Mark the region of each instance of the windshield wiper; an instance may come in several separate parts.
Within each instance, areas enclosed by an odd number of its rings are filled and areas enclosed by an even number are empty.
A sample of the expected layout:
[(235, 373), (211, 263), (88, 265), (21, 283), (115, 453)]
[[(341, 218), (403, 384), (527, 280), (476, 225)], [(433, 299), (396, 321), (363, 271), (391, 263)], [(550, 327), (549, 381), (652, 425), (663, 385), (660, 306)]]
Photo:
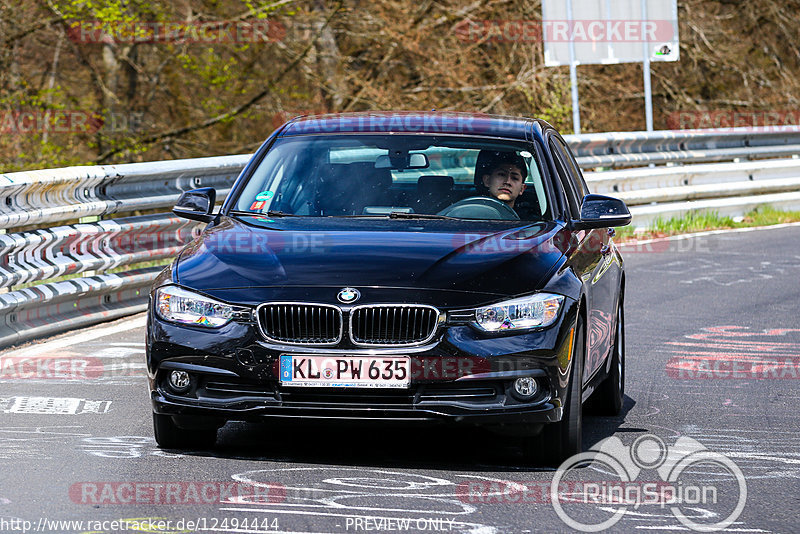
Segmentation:
[(428, 219), (451, 220), (459, 220), (456, 218), (442, 215), (432, 214), (416, 213), (400, 212), (394, 211), (389, 214), (389, 218), (394, 219)]
[(299, 215), (277, 211), (270, 210), (266, 212), (254, 212), (242, 210), (232, 210), (228, 213), (238, 215), (262, 216), (279, 217), (295, 217)]

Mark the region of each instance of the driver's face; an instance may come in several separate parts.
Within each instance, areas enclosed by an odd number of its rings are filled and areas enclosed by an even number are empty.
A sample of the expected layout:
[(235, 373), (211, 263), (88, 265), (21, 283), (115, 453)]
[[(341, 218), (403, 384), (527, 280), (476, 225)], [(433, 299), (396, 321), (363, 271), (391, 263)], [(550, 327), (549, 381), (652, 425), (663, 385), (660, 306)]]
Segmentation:
[(515, 199), (524, 192), (526, 187), (521, 173), (519, 168), (512, 164), (502, 164), (493, 169), (492, 173), (483, 175), (483, 183), (488, 188), (491, 195), (497, 199), (514, 208)]

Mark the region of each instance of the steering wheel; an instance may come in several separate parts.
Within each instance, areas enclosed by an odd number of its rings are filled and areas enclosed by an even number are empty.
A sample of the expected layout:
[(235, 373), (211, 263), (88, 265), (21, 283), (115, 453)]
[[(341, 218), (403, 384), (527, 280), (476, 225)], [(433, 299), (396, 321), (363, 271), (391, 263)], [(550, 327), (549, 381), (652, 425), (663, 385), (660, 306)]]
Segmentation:
[(492, 197), (476, 196), (472, 196), (459, 201), (445, 208), (436, 214), (440, 215), (460, 218), (475, 219), (481, 219), (520, 220), (519, 216), (513, 209), (503, 202)]

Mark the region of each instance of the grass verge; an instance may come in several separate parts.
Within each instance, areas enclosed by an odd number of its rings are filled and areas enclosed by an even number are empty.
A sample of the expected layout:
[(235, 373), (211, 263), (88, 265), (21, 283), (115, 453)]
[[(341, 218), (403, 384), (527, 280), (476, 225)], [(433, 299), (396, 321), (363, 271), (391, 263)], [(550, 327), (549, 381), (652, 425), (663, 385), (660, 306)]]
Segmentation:
[(633, 239), (641, 240), (709, 230), (742, 228), (766, 226), (794, 222), (800, 222), (800, 211), (784, 211), (776, 209), (768, 205), (763, 205), (756, 208), (739, 217), (721, 216), (715, 212), (691, 212), (683, 216), (666, 219), (657, 218), (646, 230), (636, 232), (632, 226), (617, 228), (617, 241), (622, 242)]

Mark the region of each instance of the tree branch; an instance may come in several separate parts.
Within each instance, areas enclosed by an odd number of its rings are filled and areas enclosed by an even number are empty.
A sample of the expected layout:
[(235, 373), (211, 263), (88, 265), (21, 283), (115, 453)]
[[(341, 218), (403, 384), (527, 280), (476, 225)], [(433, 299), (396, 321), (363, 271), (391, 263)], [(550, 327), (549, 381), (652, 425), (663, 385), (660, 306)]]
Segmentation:
[(113, 156), (136, 145), (150, 145), (166, 139), (182, 136), (188, 133), (208, 128), (214, 125), (231, 119), (243, 113), (276, 89), (276, 85), (290, 72), (296, 68), (314, 46), (324, 30), (341, 9), (343, 0), (339, 0), (336, 7), (320, 29), (302, 52), (282, 71), (268, 84), (266, 88), (252, 97), (247, 101), (226, 112), (201, 122), (166, 131), (130, 141), (120, 146), (105, 152), (96, 158), (95, 163), (103, 163)]
[(13, 43), (41, 29), (62, 21), (62, 17), (58, 16), (50, 19), (41, 21), (15, 34), (4, 39), (2, 46), (7, 47)]

